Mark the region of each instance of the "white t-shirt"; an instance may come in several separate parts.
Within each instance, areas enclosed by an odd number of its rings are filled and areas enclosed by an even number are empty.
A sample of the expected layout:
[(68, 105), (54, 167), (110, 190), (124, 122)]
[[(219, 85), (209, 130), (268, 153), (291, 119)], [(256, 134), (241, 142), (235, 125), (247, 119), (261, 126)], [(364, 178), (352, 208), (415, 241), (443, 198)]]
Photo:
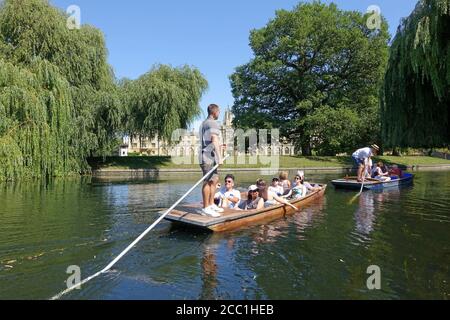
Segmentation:
[(284, 191), (284, 188), (282, 186), (278, 186), (276, 187), (270, 186), (269, 188), (269, 192), (270, 191), (276, 194), (277, 195), (283, 195)]
[(367, 159), (372, 156), (373, 156), (371, 148), (366, 147), (368, 148), (363, 148), (356, 151), (353, 155), (353, 157), (363, 160)]
[(237, 190), (233, 189), (230, 191), (226, 191), (228, 190), (224, 187), (223, 187), (216, 193), (215, 197), (216, 199), (221, 198), (219, 199), (226, 198), (231, 198), (229, 197), (238, 198), (239, 200), (239, 202), (235, 204), (233, 202), (230, 206), (230, 208), (238, 207), (237, 206), (241, 199), (241, 193)]

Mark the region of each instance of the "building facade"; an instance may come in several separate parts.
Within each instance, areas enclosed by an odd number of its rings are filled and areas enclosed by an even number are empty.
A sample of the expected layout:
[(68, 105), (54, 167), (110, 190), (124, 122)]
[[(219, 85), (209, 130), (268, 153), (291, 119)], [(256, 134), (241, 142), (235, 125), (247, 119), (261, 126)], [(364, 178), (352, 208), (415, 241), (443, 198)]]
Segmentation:
[[(196, 130), (181, 132), (180, 139), (171, 143), (157, 136), (153, 138), (142, 138), (138, 136), (124, 138), (124, 146), (121, 147), (120, 156), (127, 156), (130, 154), (139, 154), (145, 156), (198, 156), (200, 151), (201, 142), (199, 136), (198, 129)], [(253, 155), (263, 155), (265, 156), (276, 155), (295, 156), (295, 146), (283, 137), (281, 140), (269, 145), (262, 145), (251, 148), (246, 153)], [(227, 146), (227, 152), (242, 156), (243, 150), (239, 151), (235, 146), (235, 132), (233, 125), (234, 116), (230, 111), (226, 111), (223, 122), (221, 126), (221, 134), (222, 144)]]

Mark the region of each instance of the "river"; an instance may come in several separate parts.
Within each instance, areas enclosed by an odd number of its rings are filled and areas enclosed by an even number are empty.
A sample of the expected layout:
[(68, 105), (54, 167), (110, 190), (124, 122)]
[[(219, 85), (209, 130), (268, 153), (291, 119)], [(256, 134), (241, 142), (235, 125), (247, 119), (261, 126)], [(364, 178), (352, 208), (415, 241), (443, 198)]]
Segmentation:
[[(175, 227), (169, 222), (164, 221), (115, 266), (112, 271), (93, 280), (82, 288), (67, 295), (64, 299), (449, 299), (450, 265), (450, 172), (418, 172), (413, 186), (381, 192), (366, 191), (350, 206), (349, 201), (356, 193), (336, 190), (330, 184), (324, 198), (309, 205), (293, 216), (264, 225), (259, 225), (224, 234), (214, 234)], [(59, 179), (46, 184), (25, 182), (12, 184), (0, 184), (0, 299), (47, 299), (66, 288), (67, 267), (78, 265), (84, 278), (102, 269), (156, 219), (159, 211), (170, 206), (194, 184), (197, 176), (182, 176), (178, 174), (154, 179), (100, 178)], [(368, 267), (373, 265), (380, 267), (381, 290), (371, 290), (367, 288)], [(249, 173), (238, 175), (238, 186), (247, 187), (259, 177)], [(339, 174), (309, 175), (309, 180), (327, 183)], [(200, 192), (196, 191), (185, 200), (191, 202), (200, 200)]]

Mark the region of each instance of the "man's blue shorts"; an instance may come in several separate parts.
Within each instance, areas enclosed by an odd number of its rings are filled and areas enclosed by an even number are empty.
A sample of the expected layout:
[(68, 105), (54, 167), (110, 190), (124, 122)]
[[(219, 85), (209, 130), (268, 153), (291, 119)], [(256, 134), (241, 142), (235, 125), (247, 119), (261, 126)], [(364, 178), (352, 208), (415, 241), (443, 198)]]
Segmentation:
[(364, 160), (358, 158), (354, 156), (352, 156), (352, 158), (358, 168), (359, 167), (362, 165), (364, 165)]

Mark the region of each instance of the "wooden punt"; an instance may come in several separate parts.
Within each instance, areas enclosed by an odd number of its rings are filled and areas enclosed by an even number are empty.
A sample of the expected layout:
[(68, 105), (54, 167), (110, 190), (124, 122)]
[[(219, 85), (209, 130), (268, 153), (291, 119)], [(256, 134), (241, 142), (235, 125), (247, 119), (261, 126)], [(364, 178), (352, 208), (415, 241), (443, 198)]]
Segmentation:
[[(364, 190), (381, 190), (399, 186), (402, 185), (412, 184), (414, 177), (414, 175), (409, 173), (404, 173), (402, 178), (394, 178), (390, 181), (384, 182), (379, 180), (373, 179), (368, 179), (364, 184)], [(333, 179), (332, 184), (338, 189), (361, 190), (361, 183), (357, 181), (357, 177), (346, 177), (346, 178), (334, 180)]]
[[(172, 222), (199, 228), (208, 229), (214, 232), (221, 232), (235, 230), (245, 226), (262, 223), (266, 223), (283, 217), (287, 215), (296, 213), (293, 208), (282, 204), (259, 210), (246, 211), (227, 209), (221, 215), (221, 217), (215, 218), (200, 215), (198, 211), (202, 209), (201, 204), (192, 204), (188, 205), (180, 206), (175, 210), (168, 214), (165, 219)], [(299, 209), (303, 208), (307, 204), (322, 197), (326, 190), (326, 185), (322, 185), (322, 190), (313, 192), (301, 199), (290, 202)]]

